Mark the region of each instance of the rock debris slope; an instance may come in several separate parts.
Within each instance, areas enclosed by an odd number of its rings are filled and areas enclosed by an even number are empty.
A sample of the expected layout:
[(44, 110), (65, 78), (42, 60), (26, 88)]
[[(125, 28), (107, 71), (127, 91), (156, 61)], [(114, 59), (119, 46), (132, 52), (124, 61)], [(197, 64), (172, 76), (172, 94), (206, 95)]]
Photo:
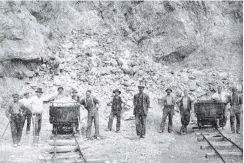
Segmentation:
[(163, 96), (165, 87), (172, 87), (176, 95), (180, 94), (183, 88), (189, 89), (194, 98), (206, 96), (218, 83), (228, 88), (234, 84), (241, 89), (242, 81), (242, 33), (243, 23), (242, 2), (209, 2), (205, 1), (181, 2), (145, 2), (141, 1), (123, 2), (26, 2), (9, 2), (0, 2), (0, 89), (3, 101), (14, 91), (20, 91), (33, 90), (37, 87), (43, 87), (47, 93), (55, 90), (57, 85), (64, 85), (68, 90), (73, 87), (77, 88), (82, 95), (88, 87), (94, 89), (95, 93), (105, 103), (111, 96), (111, 91), (115, 88), (120, 88), (126, 101), (131, 105), (132, 96), (135, 92), (138, 80), (144, 78), (147, 82), (147, 91), (152, 98), (153, 105), (157, 105), (157, 99)]

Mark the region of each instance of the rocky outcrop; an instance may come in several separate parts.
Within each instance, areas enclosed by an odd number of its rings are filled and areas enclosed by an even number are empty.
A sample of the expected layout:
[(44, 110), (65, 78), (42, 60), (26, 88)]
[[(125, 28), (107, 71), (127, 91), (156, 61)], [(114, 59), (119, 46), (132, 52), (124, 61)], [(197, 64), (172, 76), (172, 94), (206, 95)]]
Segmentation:
[[(0, 25), (0, 82), (7, 87), (17, 87), (23, 89), (34, 89), (39, 86), (43, 87), (47, 90), (54, 91), (57, 85), (64, 85), (67, 89), (75, 87), (83, 92), (87, 89), (92, 89), (105, 101), (109, 99), (113, 89), (120, 88), (126, 101), (132, 106), (131, 98), (137, 89), (138, 80), (144, 78), (147, 82), (147, 90), (154, 101), (162, 96), (167, 87), (172, 87), (176, 96), (180, 95), (183, 89), (188, 89), (194, 98), (203, 97), (206, 93), (210, 93), (215, 86), (220, 84), (227, 88), (233, 85), (240, 85), (242, 81), (242, 26), (242, 2), (230, 2), (186, 1), (178, 2), (174, 1), (150, 2), (145, 1), (139, 2), (94, 2), (44, 2), (0, 2)], [(9, 78), (16, 78), (21, 81), (19, 85), (7, 84)]]

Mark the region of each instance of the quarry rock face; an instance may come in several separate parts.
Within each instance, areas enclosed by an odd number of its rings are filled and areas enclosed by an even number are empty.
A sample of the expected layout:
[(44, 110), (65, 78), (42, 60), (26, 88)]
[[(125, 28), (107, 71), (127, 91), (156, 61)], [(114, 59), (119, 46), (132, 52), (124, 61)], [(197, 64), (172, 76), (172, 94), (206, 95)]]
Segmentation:
[(1, 2), (1, 7), (3, 8), (0, 12), (1, 17), (0, 24), (1, 22), (0, 33), (1, 37), (0, 48), (0, 61), (15, 59), (32, 60), (40, 59), (40, 56), (44, 55), (45, 51), (43, 50), (47, 47), (44, 47), (44, 38), (41, 32), (40, 26), (37, 24), (36, 20), (25, 7), (14, 3), (15, 2)]
[[(146, 92), (152, 93), (153, 99), (161, 98), (165, 93), (166, 87), (171, 87), (176, 95), (184, 89), (190, 90), (193, 96), (197, 97), (209, 91), (218, 85), (222, 85), (227, 89), (233, 85), (242, 85), (242, 31), (243, 23), (242, 2), (190, 2), (186, 1), (178, 2), (174, 1), (152, 2), (44, 2), (0, 2), (0, 82), (6, 87), (18, 87), (18, 89), (33, 89), (31, 85), (43, 87), (49, 90), (55, 90), (54, 85), (63, 85), (68, 89), (75, 86), (82, 94), (87, 89), (94, 89), (98, 96), (101, 96), (102, 100), (108, 100), (113, 89), (120, 88), (129, 103), (137, 90), (138, 80), (145, 79), (147, 83)], [(20, 81), (18, 85), (9, 84), (11, 79)], [(0, 92), (6, 96), (10, 94), (11, 89)], [(57, 64), (50, 61), (52, 56)]]

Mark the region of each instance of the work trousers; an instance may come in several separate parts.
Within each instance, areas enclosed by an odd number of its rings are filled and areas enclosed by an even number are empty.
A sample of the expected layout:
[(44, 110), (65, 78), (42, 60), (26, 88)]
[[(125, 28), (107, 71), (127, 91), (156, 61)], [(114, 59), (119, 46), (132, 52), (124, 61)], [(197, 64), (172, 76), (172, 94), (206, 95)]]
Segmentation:
[(187, 127), (190, 121), (190, 112), (188, 111), (182, 111), (181, 116), (181, 120), (182, 126), (180, 131), (184, 133), (188, 132), (187, 131)]
[(10, 122), (12, 137), (14, 145), (15, 144), (20, 143), (22, 135), (23, 124), (22, 119), (23, 121), (23, 117), (19, 114), (12, 114), (10, 118)]
[(160, 127), (160, 128), (163, 133), (165, 126), (166, 118), (169, 117), (168, 130), (168, 132), (171, 132), (172, 130), (173, 123), (172, 121), (174, 113), (174, 106), (172, 105), (165, 105), (163, 110), (163, 114), (162, 121)]
[(234, 106), (231, 106), (230, 111), (230, 119), (231, 131), (235, 131), (235, 125), (234, 127), (235, 121), (236, 118), (236, 131), (239, 132), (240, 130), (240, 106), (238, 105)]
[(113, 120), (116, 115), (117, 120), (116, 127), (116, 131), (120, 131), (121, 119), (121, 113), (119, 112), (116, 113), (112, 111), (111, 112), (109, 117), (108, 128), (111, 132), (112, 128)]
[(28, 113), (30, 114), (24, 114), (23, 117), (23, 128), (26, 120), (27, 121), (26, 132), (29, 131), (30, 131), (30, 127), (31, 123), (32, 113)]
[(32, 114), (32, 118), (33, 128), (33, 135), (35, 136), (39, 136), (41, 130), (42, 118), (42, 114)]
[(142, 112), (138, 112), (140, 113), (136, 113), (135, 116), (136, 130), (137, 136), (145, 136), (146, 132), (146, 115)]
[(88, 112), (87, 128), (86, 135), (87, 138), (90, 138), (91, 134), (92, 124), (94, 120), (95, 130), (95, 136), (98, 137), (99, 135), (99, 115), (97, 111), (95, 112), (92, 114), (91, 114)]

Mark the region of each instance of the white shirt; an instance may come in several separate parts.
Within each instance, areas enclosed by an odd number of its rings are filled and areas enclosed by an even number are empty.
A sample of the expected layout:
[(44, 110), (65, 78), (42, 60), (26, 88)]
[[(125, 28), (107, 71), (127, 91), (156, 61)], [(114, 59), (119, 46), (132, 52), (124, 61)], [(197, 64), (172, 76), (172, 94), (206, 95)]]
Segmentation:
[(230, 96), (228, 93), (222, 92), (220, 94), (217, 92), (213, 94), (211, 98), (212, 99), (217, 100), (223, 102), (227, 102), (228, 98), (228, 96)]
[(44, 101), (48, 101), (49, 97), (48, 99), (43, 97), (40, 97), (40, 98), (36, 96), (34, 96), (28, 99), (26, 99), (27, 101), (26, 100), (25, 105), (30, 106), (30, 110), (33, 114), (38, 113), (43, 113), (44, 109), (43, 101), (44, 103)]
[(22, 98), (24, 99), (20, 99), (19, 102), (27, 108), (30, 109), (30, 104), (28, 104), (29, 97), (28, 99), (26, 98)]
[(188, 97), (183, 97), (183, 108), (186, 109), (187, 107)]

